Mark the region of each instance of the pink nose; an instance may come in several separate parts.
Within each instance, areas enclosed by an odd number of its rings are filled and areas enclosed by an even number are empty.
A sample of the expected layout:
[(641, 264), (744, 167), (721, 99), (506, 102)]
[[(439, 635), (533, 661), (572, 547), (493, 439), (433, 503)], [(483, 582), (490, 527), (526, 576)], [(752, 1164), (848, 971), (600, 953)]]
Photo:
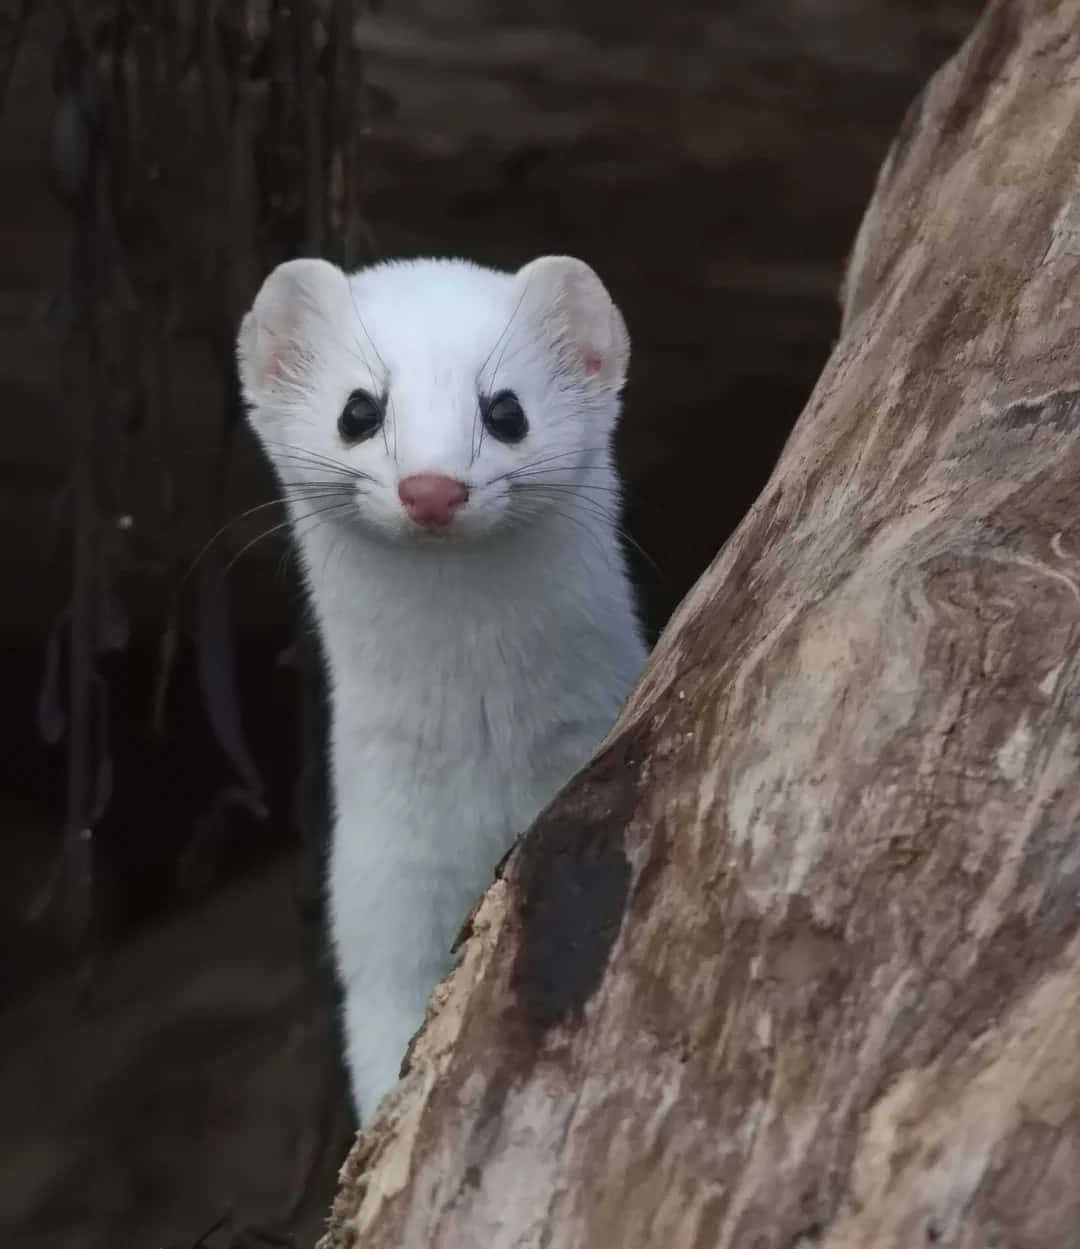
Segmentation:
[(414, 522), (426, 528), (444, 527), (451, 522), (454, 512), (468, 499), (468, 488), (460, 481), (438, 473), (423, 472), (408, 476), (399, 482), (398, 495), (407, 513)]

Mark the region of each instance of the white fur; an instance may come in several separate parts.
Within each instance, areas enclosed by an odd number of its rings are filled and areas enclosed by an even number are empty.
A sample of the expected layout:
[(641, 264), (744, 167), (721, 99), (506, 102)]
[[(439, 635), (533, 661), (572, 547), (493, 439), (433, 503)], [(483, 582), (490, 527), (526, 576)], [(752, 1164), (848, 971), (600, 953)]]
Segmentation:
[[(452, 941), (504, 852), (586, 760), (609, 729), (645, 657), (616, 529), (617, 483), (610, 449), (630, 347), (622, 318), (591, 268), (569, 258), (544, 258), (511, 275), (452, 260), (382, 264), (347, 277), (325, 261), (289, 261), (267, 278), (240, 330), (239, 359), (251, 420), (283, 484), (329, 666), (335, 811), (329, 884), (332, 934), (345, 995), (346, 1055), (358, 1112), (366, 1120), (394, 1080), (433, 986), (448, 968)], [(445, 536), (431, 537), (408, 520), (395, 491), (402, 476), (432, 470), (465, 480), (471, 495)], [(525, 441), (508, 447), (480, 430), (478, 391), (514, 390), (531, 424)], [(356, 446), (340, 440), (336, 418), (356, 387), (390, 395), (384, 431)], [(339, 477), (313, 454), (371, 475), (348, 489), (345, 506), (315, 517), (315, 509), (341, 500), (302, 498)]]

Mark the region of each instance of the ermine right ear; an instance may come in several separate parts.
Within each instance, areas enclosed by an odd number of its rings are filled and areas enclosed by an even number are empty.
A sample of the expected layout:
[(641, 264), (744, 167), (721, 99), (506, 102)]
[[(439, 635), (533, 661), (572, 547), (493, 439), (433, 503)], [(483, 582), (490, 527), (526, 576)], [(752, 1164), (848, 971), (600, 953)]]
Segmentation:
[(255, 405), (293, 400), (309, 391), (321, 343), (331, 331), (335, 313), (348, 294), (347, 278), (339, 268), (322, 259), (295, 259), (280, 264), (265, 279), (238, 331), (237, 352), (240, 380), (246, 400)]

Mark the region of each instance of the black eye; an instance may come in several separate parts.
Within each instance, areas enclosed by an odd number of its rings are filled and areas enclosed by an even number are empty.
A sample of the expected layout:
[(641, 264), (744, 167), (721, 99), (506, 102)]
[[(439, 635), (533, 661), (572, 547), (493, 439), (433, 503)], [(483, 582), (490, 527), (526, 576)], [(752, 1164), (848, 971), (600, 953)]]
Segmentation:
[(517, 443), (525, 437), (529, 428), (527, 419), (519, 401), (512, 391), (502, 391), (491, 397), (481, 397), (481, 413), (484, 426), (493, 437), (505, 443)]
[(384, 417), (383, 404), (368, 392), (358, 388), (351, 393), (338, 419), (338, 429), (341, 436), (346, 442), (354, 443), (370, 437), (381, 427)]

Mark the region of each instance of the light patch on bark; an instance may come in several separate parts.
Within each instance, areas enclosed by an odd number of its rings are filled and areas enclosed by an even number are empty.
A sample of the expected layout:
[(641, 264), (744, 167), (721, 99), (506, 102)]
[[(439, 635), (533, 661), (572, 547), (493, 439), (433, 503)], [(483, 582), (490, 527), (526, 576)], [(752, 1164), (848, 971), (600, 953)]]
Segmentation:
[(933, 1225), (932, 1242), (975, 1244), (967, 1235), (958, 1242), (968, 1205), (995, 1162), (995, 1155), (1026, 1121), (1059, 1129), (1075, 1109), (1060, 1096), (1063, 1087), (1080, 1088), (1080, 942), (1074, 942), (1062, 953), (1062, 970), (1044, 976), (998, 1029), (977, 1037), (963, 1055), (951, 1056), (949, 1062), (903, 1073), (874, 1108), (858, 1141), (849, 1208), (842, 1213), (830, 1235), (829, 1249), (864, 1249), (870, 1245), (914, 1244)]
[[(672, 619), (606, 747), (531, 828), (497, 886), (497, 921), (476, 930), (444, 1005), (417, 1044), (413, 1071), (372, 1128), (326, 1242), (449, 1249), (578, 1249), (639, 1244), (676, 1249), (986, 1249), (990, 1245), (1063, 1249), (1080, 1228), (1080, 655), (1080, 312), (1080, 249), (1073, 247), (1080, 138), (1080, 0), (992, 0), (977, 31), (914, 107), (881, 174), (848, 270), (843, 335), (763, 494)], [(557, 933), (536, 924), (547, 889), (574, 901)], [(391, 1159), (392, 1190), (378, 1186), (381, 1152)]]

